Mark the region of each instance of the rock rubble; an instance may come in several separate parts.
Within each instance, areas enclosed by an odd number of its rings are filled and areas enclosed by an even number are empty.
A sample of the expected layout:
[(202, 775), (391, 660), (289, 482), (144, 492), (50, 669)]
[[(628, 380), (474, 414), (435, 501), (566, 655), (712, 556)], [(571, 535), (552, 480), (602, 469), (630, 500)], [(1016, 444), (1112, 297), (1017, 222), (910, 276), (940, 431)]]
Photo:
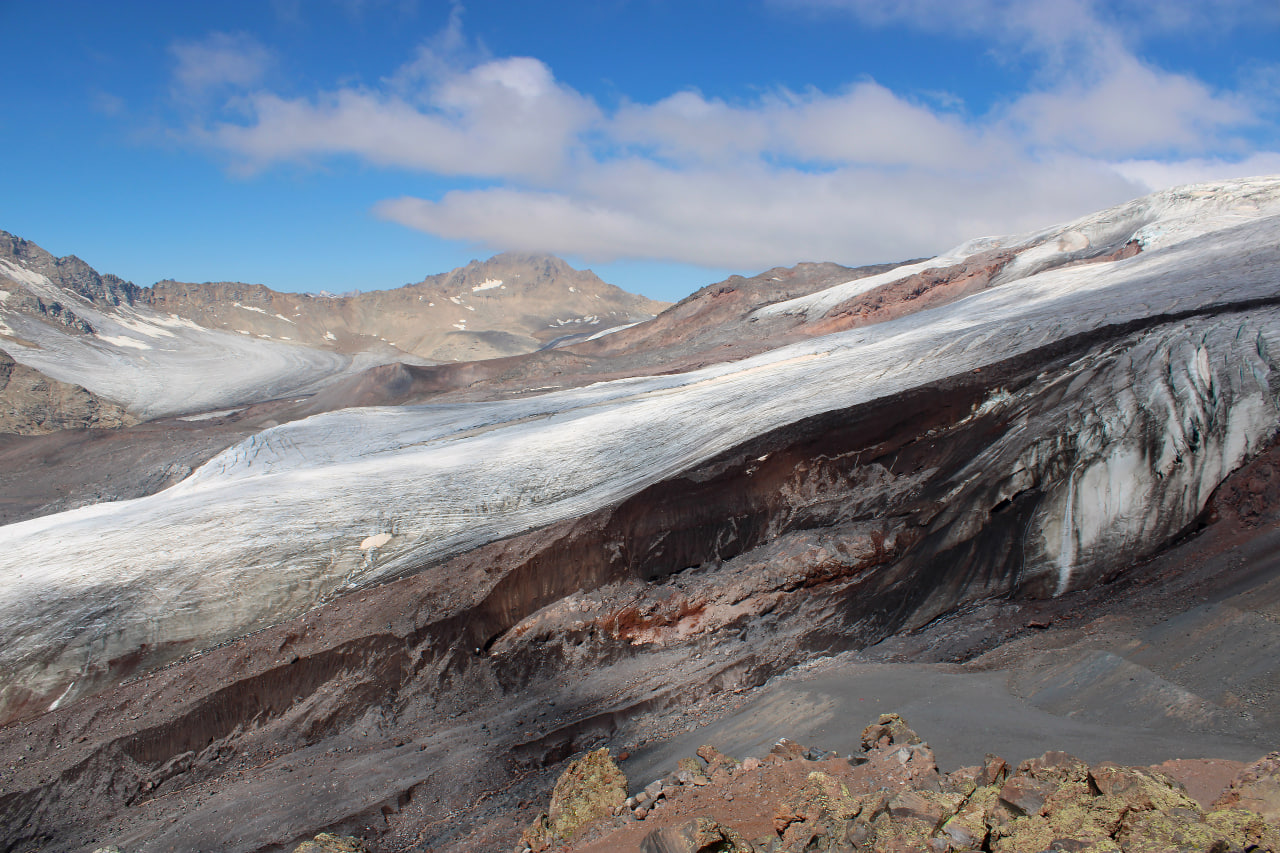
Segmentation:
[[(1091, 765), (1063, 751), (1050, 751), (1013, 767), (993, 753), (982, 764), (941, 772), (931, 749), (898, 714), (883, 714), (863, 729), (861, 752), (843, 757), (781, 738), (763, 759), (733, 760), (709, 744), (678, 763), (675, 770), (627, 798), (622, 806), (555, 839), (526, 832), (515, 853), (533, 853), (553, 849), (584, 853), (637, 850), (647, 853), (972, 853), (1039, 853), (1043, 851), (1081, 851), (1127, 853), (1247, 853), (1280, 851), (1280, 752), (1271, 754), (1246, 767), (1214, 801), (1204, 805), (1191, 797), (1182, 781), (1155, 767), (1128, 767), (1105, 761)], [(607, 761), (607, 750), (599, 750), (570, 765), (555, 788), (581, 784), (583, 762)], [(610, 796), (612, 781), (594, 785), (590, 797)]]

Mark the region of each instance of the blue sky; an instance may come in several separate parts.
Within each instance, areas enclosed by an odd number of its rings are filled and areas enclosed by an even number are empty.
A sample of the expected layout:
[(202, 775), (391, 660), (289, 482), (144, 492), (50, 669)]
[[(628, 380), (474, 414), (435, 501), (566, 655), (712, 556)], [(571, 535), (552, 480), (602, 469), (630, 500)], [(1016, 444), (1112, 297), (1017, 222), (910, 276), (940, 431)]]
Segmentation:
[(144, 285), (162, 279), (259, 281), (279, 290), (368, 290), (399, 286), (505, 249), (550, 251), (631, 290), (672, 300), (734, 272), (749, 274), (806, 260), (870, 263), (936, 253), (969, 238), (1045, 226), (1167, 185), (1280, 170), (1280, 3), (1267, 0), (1090, 3), (1085, 0), (739, 0), (735, 2), (334, 0), (185, 3), (0, 1), (6, 72), (0, 120), (0, 228)]

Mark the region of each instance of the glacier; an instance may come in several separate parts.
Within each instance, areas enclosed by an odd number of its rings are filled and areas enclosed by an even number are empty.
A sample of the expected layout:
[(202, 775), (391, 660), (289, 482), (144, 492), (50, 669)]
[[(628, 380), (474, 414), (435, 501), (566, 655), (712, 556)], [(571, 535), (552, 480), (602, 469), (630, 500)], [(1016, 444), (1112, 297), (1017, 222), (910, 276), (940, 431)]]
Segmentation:
[[(139, 654), (150, 667), (294, 616), (346, 592), (427, 570), (451, 555), (624, 500), (768, 431), (825, 412), (848, 409), (1107, 329), (1160, 328), (1114, 363), (1073, 365), (1050, 438), (1025, 444), (1013, 469), (998, 472), (1008, 488), (1070, 458), (1027, 533), (1026, 573), (1059, 594), (1095, 577), (1104, 560), (1141, 550), (1190, 522), (1221, 478), (1275, 433), (1278, 419), (1275, 354), (1280, 342), (1280, 178), (1259, 178), (1168, 191), (1036, 234), (974, 241), (932, 260), (759, 309), (759, 316), (817, 317), (860, 292), (1000, 247), (1015, 254), (989, 289), (950, 303), (881, 323), (798, 342), (754, 357), (679, 374), (618, 380), (516, 400), (337, 411), (267, 429), (211, 459), (185, 481), (147, 498), (94, 505), (0, 528), (0, 716), (35, 697), (47, 707), (109, 684), (112, 661)], [(105, 388), (119, 361), (96, 341), (67, 340), (43, 356), (51, 376), (60, 356), (100, 366)], [(186, 381), (176, 389), (150, 388), (133, 399), (142, 412), (171, 411), (178, 392), (194, 393)], [(1073, 264), (1095, 248), (1134, 240), (1142, 253), (1106, 263)], [(192, 375), (203, 354), (192, 336), (165, 366)], [(280, 348), (281, 359), (297, 348), (200, 331), (243, 342), (247, 362)], [(111, 336), (146, 333), (84, 313)], [(200, 400), (208, 408), (234, 404), (232, 388)], [(169, 338), (157, 332), (145, 341), (159, 359)], [(293, 377), (336, 368), (301, 361)], [(1019, 399), (993, 395), (990, 406), (1017, 406)]]

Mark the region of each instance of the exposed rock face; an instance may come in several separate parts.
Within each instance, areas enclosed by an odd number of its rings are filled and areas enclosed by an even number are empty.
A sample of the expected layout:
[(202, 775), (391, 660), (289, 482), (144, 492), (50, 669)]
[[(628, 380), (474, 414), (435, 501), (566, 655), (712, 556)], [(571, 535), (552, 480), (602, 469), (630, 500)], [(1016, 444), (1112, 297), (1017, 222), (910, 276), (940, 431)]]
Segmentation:
[(36, 244), (0, 230), (0, 258), (47, 278), (54, 284), (91, 302), (109, 306), (129, 305), (144, 295), (142, 289), (113, 275), (100, 275), (76, 256), (57, 258)]
[(54, 380), (13, 361), (5, 351), (0, 350), (0, 432), (24, 435), (38, 435), (64, 429), (114, 428), (136, 423), (135, 419), (120, 407), (100, 398), (83, 388)]

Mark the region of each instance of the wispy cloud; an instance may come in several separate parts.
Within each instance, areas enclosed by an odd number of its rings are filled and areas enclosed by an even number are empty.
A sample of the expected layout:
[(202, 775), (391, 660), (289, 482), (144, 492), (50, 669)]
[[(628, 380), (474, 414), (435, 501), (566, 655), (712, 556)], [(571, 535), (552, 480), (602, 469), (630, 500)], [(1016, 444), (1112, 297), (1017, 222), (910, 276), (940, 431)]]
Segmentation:
[(176, 42), (169, 49), (176, 62), (173, 74), (173, 92), (180, 98), (201, 97), (229, 87), (242, 88), (258, 84), (273, 61), (270, 52), (252, 37), (245, 34), (216, 32), (201, 40)]
[[(339, 88), (296, 99), (256, 90), (252, 48), (238, 79), (227, 41), (206, 44), (204, 77), (180, 63), (180, 85), (200, 89), (220, 83), (241, 85), (246, 120), (208, 120), (195, 134), (249, 171), (337, 155), (353, 157), (382, 167), (485, 179), (488, 188), (456, 190), (434, 199), (392, 198), (376, 206), (377, 215), (435, 235), (498, 249), (542, 249), (605, 261), (621, 258), (674, 260), (716, 267), (761, 267), (807, 259), (853, 263), (930, 253), (974, 236), (1030, 229), (1164, 185), (1224, 173), (1280, 169), (1280, 155), (1251, 148), (1245, 137), (1269, 120), (1263, 87), (1223, 92), (1196, 78), (1145, 62), (1116, 24), (1085, 0), (899, 0), (786, 0), (882, 25), (984, 33), (1032, 67), (1027, 85), (982, 115), (968, 115), (935, 96), (896, 92), (871, 79), (857, 79), (834, 91), (774, 91), (733, 103), (686, 89), (649, 103), (627, 101), (609, 110), (559, 80), (545, 63), (533, 57), (494, 57), (462, 35), (461, 7), (455, 5), (449, 26), (375, 88)], [(1158, 13), (1160, 28), (1198, 20), (1194, 4), (1175, 2)]]

